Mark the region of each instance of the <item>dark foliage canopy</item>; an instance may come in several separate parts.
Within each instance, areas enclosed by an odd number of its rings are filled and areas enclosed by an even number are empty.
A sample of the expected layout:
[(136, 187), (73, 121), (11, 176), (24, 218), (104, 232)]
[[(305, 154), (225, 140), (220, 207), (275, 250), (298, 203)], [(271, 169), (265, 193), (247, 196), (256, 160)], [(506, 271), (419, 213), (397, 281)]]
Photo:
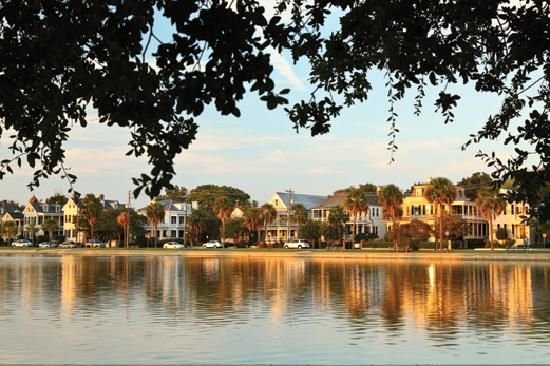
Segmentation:
[[(12, 165), (26, 163), (36, 170), (31, 186), (37, 186), (41, 178), (56, 174), (75, 179), (64, 167), (65, 144), (74, 125), (86, 126), (89, 110), (96, 110), (100, 123), (128, 128), (131, 132), (128, 155), (147, 156), (152, 171), (134, 179), (137, 194), (143, 190), (152, 197), (158, 195), (174, 175), (173, 158), (191, 145), (198, 126), (194, 118), (202, 113), (206, 105), (212, 105), (223, 115), (240, 115), (238, 103), (247, 91), (255, 94), (271, 109), (287, 103), (286, 90), (278, 90), (271, 77), (273, 69), (267, 47), (290, 52), (294, 61), (305, 60), (311, 65), (309, 80), (314, 88), (309, 99), (297, 102), (285, 109), (297, 129), (308, 128), (313, 136), (328, 132), (331, 120), (340, 114), (343, 108), (366, 100), (372, 88), (372, 72), (383, 72), (388, 95), (389, 151), (396, 152), (397, 117), (393, 106), (409, 91), (415, 92), (415, 109), (420, 114), (426, 87), (439, 88), (435, 106), (445, 123), (452, 122), (461, 97), (450, 90), (453, 84), (470, 83), (478, 93), (496, 93), (502, 100), (500, 110), (481, 121), (479, 131), (465, 140), (464, 149), (482, 140), (502, 139), (516, 151), (512, 158), (504, 160), (489, 152), (478, 152), (494, 170), (494, 177), (503, 180), (512, 176), (519, 187), (514, 198), (534, 201), (549, 181), (550, 125), (548, 118), (550, 103), (550, 4), (544, 0), (513, 1), (509, 0), (408, 0), (327, 0), (311, 2), (300, 0), (279, 0), (276, 5), (281, 15), (267, 19), (260, 0), (199, 0), (69, 1), (3, 0), (0, 4), (0, 133), (12, 136), (10, 148), (15, 155), (1, 162), (0, 175), (13, 171)], [(168, 19), (174, 27), (172, 38), (160, 42), (154, 32), (155, 12)], [(158, 67), (151, 67), (146, 58), (151, 53)]]

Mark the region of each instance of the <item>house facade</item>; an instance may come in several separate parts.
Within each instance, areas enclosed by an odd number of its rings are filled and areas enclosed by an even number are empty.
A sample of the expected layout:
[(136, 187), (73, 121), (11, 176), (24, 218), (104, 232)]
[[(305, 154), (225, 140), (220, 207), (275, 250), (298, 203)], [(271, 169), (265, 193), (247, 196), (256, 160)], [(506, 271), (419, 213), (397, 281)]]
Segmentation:
[[(308, 218), (312, 219), (312, 209), (318, 206), (328, 196), (291, 193), (285, 192), (277, 192), (266, 202), (274, 207), (277, 213), (276, 217), (267, 225), (266, 243), (270, 245), (287, 241), (289, 238), (297, 238), (298, 226), (292, 218), (293, 213), (291, 209), (293, 205), (300, 204), (304, 206), (308, 212)], [(290, 221), (287, 219), (290, 214)]]
[[(353, 226), (356, 225), (356, 234), (365, 234), (369, 233), (377, 235), (378, 238), (383, 238), (386, 232), (386, 226), (383, 214), (383, 207), (379, 204), (377, 193), (366, 193), (368, 209), (360, 213), (355, 219), (348, 211), (349, 220), (345, 223), (344, 236), (345, 241), (352, 241), (353, 237)], [(344, 203), (347, 196), (347, 192), (338, 192), (333, 195), (320, 202), (319, 205), (311, 210), (311, 219), (323, 222), (327, 222), (330, 214), (330, 210), (336, 207), (340, 207), (344, 208)]]
[[(164, 219), (158, 224), (156, 236), (159, 240), (166, 239), (184, 239), (186, 231), (187, 220), (192, 212), (192, 204), (181, 202), (176, 202), (172, 200), (158, 200), (157, 203), (161, 204), (164, 208), (165, 213), (164, 215)], [(144, 227), (146, 237), (151, 238), (155, 237), (153, 225), (148, 222)], [(137, 212), (143, 216), (147, 216), (147, 207), (138, 210)]]
[(14, 202), (10, 202), (6, 200), (2, 200), (0, 203), (0, 219), (3, 227), (5, 223), (12, 222), (14, 231), (9, 234), (3, 230), (0, 234), (5, 241), (9, 237), (12, 239), (17, 237), (23, 235), (23, 223), (24, 219), (23, 212), (19, 208)]
[(62, 235), (63, 229), (63, 213), (61, 205), (55, 204), (49, 204), (39, 201), (33, 196), (23, 211), (24, 218), (23, 221), (23, 235), (28, 238), (32, 238), (38, 236), (42, 236), (51, 234), (47, 230), (43, 228), (44, 223), (49, 220), (53, 220), (57, 225), (57, 230), (51, 233), (53, 235)]
[(72, 241), (78, 243), (83, 243), (85, 233), (78, 230), (78, 218), (81, 207), (80, 201), (75, 197), (70, 197), (62, 209), (63, 213), (63, 233), (66, 240)]
[[(480, 240), (487, 238), (488, 234), (488, 225), (487, 221), (482, 215), (475, 202), (469, 199), (464, 193), (464, 189), (460, 187), (456, 187), (456, 195), (454, 200), (451, 205), (444, 204), (443, 208), (445, 212), (449, 213), (454, 217), (461, 218), (465, 223), (462, 236), (462, 239), (467, 240), (479, 239)], [(434, 230), (438, 214), (435, 210), (435, 206), (424, 196), (427, 189), (430, 184), (430, 178), (425, 182), (417, 183), (404, 195), (402, 207), (403, 215), (400, 224), (406, 224), (416, 219), (429, 225)], [(391, 230), (391, 223), (387, 223), (388, 230)], [(436, 237), (432, 236), (429, 240), (434, 241)]]
[[(516, 245), (529, 245), (534, 244), (536, 240), (535, 236), (536, 232), (535, 228), (527, 223), (526, 219), (529, 213), (529, 205), (524, 202), (515, 202), (511, 203), (507, 202), (505, 208), (493, 221), (493, 238), (496, 238), (496, 232), (500, 229), (505, 230), (508, 239), (513, 239)], [(505, 189), (501, 189), (499, 193), (505, 194), (509, 191)]]

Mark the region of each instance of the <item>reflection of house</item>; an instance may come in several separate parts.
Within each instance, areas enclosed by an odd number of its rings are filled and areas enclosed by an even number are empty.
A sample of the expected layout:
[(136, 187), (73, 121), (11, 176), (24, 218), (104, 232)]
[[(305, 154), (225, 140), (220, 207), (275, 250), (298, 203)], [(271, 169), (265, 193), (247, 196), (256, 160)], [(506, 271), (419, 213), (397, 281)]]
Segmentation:
[[(356, 219), (356, 226), (357, 224), (356, 234), (367, 233), (374, 233), (380, 238), (384, 237), (386, 230), (385, 223), (383, 217), (383, 209), (378, 201), (377, 194), (373, 192), (374, 193), (366, 193), (366, 197), (368, 206), (369, 209), (359, 214)], [(345, 192), (338, 192), (320, 202), (316, 207), (312, 209), (312, 219), (324, 222), (328, 221), (330, 210), (338, 206), (343, 208), (347, 193)], [(349, 218), (345, 225), (346, 240), (350, 240), (353, 233), (354, 217), (348, 213)]]
[(83, 238), (84, 232), (78, 232), (78, 219), (79, 211), (81, 208), (81, 202), (75, 197), (73, 197), (68, 199), (67, 203), (63, 207), (63, 214), (64, 218), (63, 223), (63, 230), (66, 240), (71, 240), (75, 242), (82, 242)]
[[(464, 230), (463, 239), (482, 239), (487, 237), (488, 230), (488, 226), (487, 222), (478, 209), (474, 201), (472, 201), (464, 195), (464, 189), (457, 186), (455, 199), (451, 205), (443, 205), (445, 212), (450, 213), (455, 217), (458, 217), (464, 220), (466, 225)], [(429, 225), (433, 228), (435, 227), (436, 217), (435, 207), (431, 202), (426, 199), (424, 195), (430, 183), (430, 178), (427, 182), (414, 184), (409, 193), (404, 195), (402, 204), (403, 216), (401, 222), (403, 224), (410, 223), (413, 219), (417, 219)]]
[(46, 221), (53, 220), (57, 225), (57, 230), (52, 233), (54, 235), (60, 235), (63, 229), (63, 213), (60, 205), (56, 204), (48, 204), (37, 200), (34, 195), (29, 201), (23, 212), (24, 218), (24, 229), (25, 236), (29, 238), (33, 236), (32, 228), (34, 228), (34, 234), (39, 236), (48, 234), (42, 227)]
[[(192, 205), (188, 203), (178, 202), (168, 199), (166, 200), (155, 201), (163, 206), (165, 211), (164, 218), (158, 225), (157, 230), (157, 236), (159, 239), (168, 238), (184, 238), (185, 230), (185, 226), (187, 221), (187, 217), (192, 214)], [(146, 237), (154, 237), (153, 232), (153, 226), (149, 223), (144, 226)], [(138, 213), (144, 216), (147, 216), (147, 207), (138, 210)]]
[[(525, 223), (525, 221), (529, 213), (529, 206), (524, 202), (517, 202), (511, 203), (507, 202), (505, 210), (493, 220), (494, 239), (496, 236), (496, 231), (503, 228), (506, 232), (509, 239), (514, 239), (516, 244), (533, 244), (535, 241), (535, 231), (533, 227)], [(506, 194), (507, 190), (501, 188), (500, 193), (502, 194)]]
[[(14, 222), (14, 233), (10, 236), (13, 238), (23, 234), (23, 221), (24, 217), (22, 212), (14, 202), (9, 202), (5, 200), (0, 201), (0, 219), (3, 224), (7, 222)], [(7, 237), (6, 233), (2, 233), (2, 237), (5, 239)]]
[[(295, 238), (298, 226), (292, 218), (293, 213), (291, 209), (292, 205), (302, 204), (308, 211), (308, 215), (311, 219), (311, 209), (318, 206), (320, 202), (327, 198), (325, 196), (317, 195), (301, 194), (281, 192), (276, 192), (271, 198), (268, 203), (274, 207), (277, 212), (276, 218), (275, 218), (268, 224), (267, 228), (266, 243), (276, 243), (282, 241), (286, 241), (288, 236), (286, 232), (290, 231), (290, 236)], [(287, 219), (290, 209), (290, 223)]]

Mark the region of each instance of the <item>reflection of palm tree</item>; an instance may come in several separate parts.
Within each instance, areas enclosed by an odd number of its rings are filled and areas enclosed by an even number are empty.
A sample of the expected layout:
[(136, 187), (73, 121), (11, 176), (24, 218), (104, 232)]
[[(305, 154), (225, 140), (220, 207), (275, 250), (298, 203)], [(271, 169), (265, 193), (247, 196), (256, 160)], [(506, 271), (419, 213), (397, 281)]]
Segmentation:
[(360, 213), (367, 211), (369, 207), (368, 204), (367, 199), (363, 190), (356, 188), (352, 188), (348, 193), (344, 201), (344, 207), (348, 213), (354, 218), (353, 224), (352, 245), (355, 242), (357, 225), (357, 218)]
[(165, 213), (164, 206), (157, 202), (153, 202), (146, 208), (146, 215), (149, 222), (153, 227), (154, 245), (155, 249), (157, 247), (158, 237), (157, 232), (158, 228), (158, 224), (164, 219)]
[(261, 208), (261, 214), (264, 224), (264, 236), (263, 241), (264, 245), (266, 244), (267, 232), (267, 225), (277, 216), (277, 212), (275, 208), (270, 204), (265, 203)]
[(397, 186), (390, 184), (391, 185), (384, 186), (380, 193), (379, 199), (383, 207), (384, 212), (387, 217), (391, 219), (392, 223), (392, 227), (393, 233), (392, 241), (394, 242), (394, 251), (397, 251), (399, 235), (398, 234), (397, 221), (401, 216), (401, 205), (403, 202), (403, 196), (401, 192)]
[(49, 236), (49, 240), (51, 241), (53, 237), (53, 232), (59, 230), (59, 227), (56, 221), (52, 219), (47, 219), (49, 220), (45, 220), (42, 226), (43, 230), (48, 231)]
[[(456, 190), (453, 184), (449, 179), (442, 177), (438, 177), (432, 179), (424, 194), (427, 200), (434, 204), (435, 210), (438, 214), (439, 220), (439, 244), (441, 251), (443, 248), (443, 220), (444, 204), (451, 205), (456, 195)], [(437, 249), (437, 242), (436, 244), (436, 251)]]
[(484, 217), (488, 220), (489, 224), (489, 238), (491, 250), (494, 250), (493, 233), (493, 219), (505, 210), (506, 202), (502, 196), (493, 193), (487, 190), (483, 190), (478, 193), (478, 197), (475, 202)]

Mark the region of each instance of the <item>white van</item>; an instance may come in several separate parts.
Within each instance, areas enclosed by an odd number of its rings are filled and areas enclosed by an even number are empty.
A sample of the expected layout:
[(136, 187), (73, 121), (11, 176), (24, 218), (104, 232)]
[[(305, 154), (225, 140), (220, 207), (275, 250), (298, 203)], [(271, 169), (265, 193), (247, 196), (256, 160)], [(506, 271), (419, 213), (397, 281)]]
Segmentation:
[(284, 246), (285, 249), (300, 249), (305, 248), (309, 249), (310, 247), (310, 245), (307, 240), (303, 239), (291, 239), (291, 240), (285, 243)]

